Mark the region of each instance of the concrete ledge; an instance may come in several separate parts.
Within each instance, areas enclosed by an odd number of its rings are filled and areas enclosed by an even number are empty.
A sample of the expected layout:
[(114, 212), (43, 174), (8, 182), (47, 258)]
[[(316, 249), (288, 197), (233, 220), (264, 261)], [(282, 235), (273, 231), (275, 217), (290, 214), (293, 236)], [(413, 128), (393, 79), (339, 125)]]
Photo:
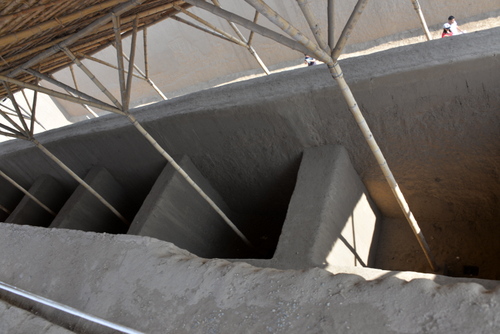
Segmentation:
[[(235, 233), (216, 212), (170, 164), (164, 168), (144, 202), (129, 229), (128, 234), (147, 236), (170, 242), (199, 256), (206, 257), (235, 257), (240, 256), (246, 247)], [(221, 197), (197, 169), (186, 155), (177, 162), (194, 181), (217, 205), (231, 220), (234, 215)]]
[[(0, 267), (10, 269), (0, 272), (0, 280), (113, 322), (147, 333), (322, 333), (421, 333), (500, 333), (500, 324), (497, 320), (500, 309), (500, 292), (498, 282), (490, 281), (490, 288), (485, 288), (478, 280), (456, 279), (444, 276), (439, 282), (427, 274), (428, 279), (421, 279), (423, 274), (407, 273), (405, 280), (394, 276), (394, 272), (385, 272), (372, 282), (357, 274), (332, 274), (322, 269), (296, 270), (260, 269), (245, 263), (232, 263), (222, 260), (208, 260), (196, 257), (170, 243), (150, 238), (127, 235), (116, 235), (5, 224), (0, 224)], [(73, 331), (83, 333), (111, 333), (83, 322), (74, 323)], [(34, 306), (33, 311), (52, 320), (66, 321), (66, 316)]]
[[(93, 195), (80, 185), (71, 196), (62, 208), (57, 216), (49, 227), (54, 228), (76, 229), (86, 231), (114, 233), (122, 233), (126, 231), (126, 227), (123, 222), (106, 207)], [(94, 167), (89, 172), (84, 180), (88, 184), (98, 193), (102, 196), (121, 213), (126, 216), (127, 200), (126, 192), (122, 187), (104, 167)]]
[[(29, 190), (32, 195), (53, 211), (57, 213), (64, 204), (68, 197), (68, 193), (59, 182), (49, 175), (41, 175)], [(24, 196), (20, 203), (16, 207), (9, 217), (6, 219), (5, 223), (48, 227), (54, 219), (52, 215), (28, 197), (29, 196)]]

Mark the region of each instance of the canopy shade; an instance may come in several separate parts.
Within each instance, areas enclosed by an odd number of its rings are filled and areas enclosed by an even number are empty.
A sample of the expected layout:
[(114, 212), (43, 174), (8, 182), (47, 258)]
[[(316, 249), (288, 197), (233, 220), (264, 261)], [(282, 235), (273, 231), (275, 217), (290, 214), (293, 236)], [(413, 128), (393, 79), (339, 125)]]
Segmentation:
[[(69, 48), (74, 52), (80, 52), (89, 55), (99, 51), (112, 44), (115, 40), (115, 32), (112, 20), (113, 15), (120, 18), (120, 33), (124, 36), (131, 33), (136, 15), (138, 22), (138, 28), (141, 29), (178, 13), (174, 6), (185, 8), (192, 7), (183, 1), (173, 0), (57, 0), (15, 0), (0, 2), (0, 74), (28, 83), (36, 83), (36, 78), (32, 75), (22, 71), (31, 67), (40, 73), (48, 75), (69, 65), (73, 62), (64, 52), (59, 49), (61, 45)], [(0, 97), (8, 96), (5, 87), (0, 85)], [(10, 89), (17, 91), (23, 88), (13, 84)]]

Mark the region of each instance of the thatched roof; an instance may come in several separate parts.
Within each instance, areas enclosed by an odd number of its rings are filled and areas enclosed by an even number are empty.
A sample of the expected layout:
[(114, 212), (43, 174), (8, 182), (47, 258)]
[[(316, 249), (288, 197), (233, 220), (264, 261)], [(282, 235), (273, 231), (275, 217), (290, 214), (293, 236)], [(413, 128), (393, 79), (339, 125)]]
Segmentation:
[[(100, 19), (104, 20), (107, 15), (122, 8), (128, 8), (119, 15), (120, 19), (122, 37), (126, 36), (131, 33), (135, 17), (137, 16), (139, 30), (177, 13), (174, 4), (186, 8), (191, 6), (182, 1), (168, 0), (52, 0), (13, 0), (0, 2), (0, 74), (30, 83), (35, 83), (37, 79), (21, 70), (30, 67), (43, 74), (50, 74), (71, 64), (71, 59), (57, 47), (69, 39), (76, 39), (67, 46), (75, 54), (82, 53), (90, 55), (110, 45), (115, 39), (115, 33), (111, 20), (106, 21), (98, 28), (77, 39), (90, 24), (94, 24)], [(32, 66), (29, 62), (32, 62), (43, 53), (54, 53)], [(0, 85), (0, 97), (6, 96), (6, 89)], [(11, 86), (14, 91), (19, 90), (18, 86)]]

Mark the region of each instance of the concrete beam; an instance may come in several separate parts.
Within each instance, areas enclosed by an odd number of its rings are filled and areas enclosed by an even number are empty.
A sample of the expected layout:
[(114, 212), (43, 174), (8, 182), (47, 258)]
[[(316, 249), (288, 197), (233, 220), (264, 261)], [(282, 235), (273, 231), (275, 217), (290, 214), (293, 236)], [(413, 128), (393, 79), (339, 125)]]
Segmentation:
[(331, 266), (369, 266), (374, 264), (374, 255), (378, 239), (378, 225), (381, 221), (381, 215), (370, 197), (367, 190), (352, 165), (346, 150), (340, 146), (324, 146), (305, 150), (300, 167), (294, 192), (291, 198), (286, 218), (274, 258), (287, 267), (300, 269), (313, 266), (325, 268)]

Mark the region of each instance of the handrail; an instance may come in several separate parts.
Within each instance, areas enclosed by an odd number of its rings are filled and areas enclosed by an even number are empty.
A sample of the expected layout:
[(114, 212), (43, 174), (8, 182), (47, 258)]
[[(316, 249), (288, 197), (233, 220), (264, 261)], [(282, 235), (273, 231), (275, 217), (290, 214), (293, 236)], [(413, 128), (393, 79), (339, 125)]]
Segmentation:
[(0, 281), (0, 289), (2, 289), (23, 297), (27, 298), (33, 301), (58, 309), (62, 311), (76, 316), (118, 331), (129, 334), (145, 334), (145, 333), (117, 324), (111, 322), (106, 320), (83, 312), (71, 307), (32, 293)]

